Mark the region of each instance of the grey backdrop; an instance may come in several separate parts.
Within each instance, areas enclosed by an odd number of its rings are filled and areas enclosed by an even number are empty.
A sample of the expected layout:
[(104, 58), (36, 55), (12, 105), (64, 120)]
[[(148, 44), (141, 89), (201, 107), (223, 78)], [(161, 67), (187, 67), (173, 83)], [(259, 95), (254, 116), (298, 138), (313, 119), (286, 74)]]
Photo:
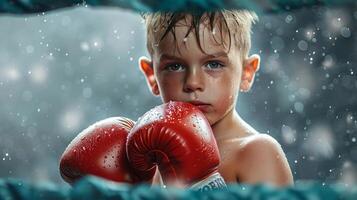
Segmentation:
[[(16, 16), (0, 15), (0, 177), (15, 177), (35, 182), (45, 180), (65, 185), (58, 173), (58, 159), (68, 143), (82, 130), (91, 124), (106, 117), (122, 115), (135, 119), (152, 107), (161, 103), (160, 99), (151, 95), (137, 65), (137, 59), (147, 53), (145, 46), (145, 28), (142, 20), (138, 14), (120, 9), (103, 9), (75, 8), (34, 15)], [(295, 180), (316, 180), (323, 184), (339, 182), (347, 185), (356, 184), (357, 176), (356, 164), (357, 160), (357, 107), (356, 28), (357, 14), (356, 7), (339, 7), (333, 8), (316, 7), (284, 13), (260, 16), (260, 21), (254, 26), (252, 38), (252, 53), (259, 53), (262, 58), (261, 67), (252, 90), (239, 96), (237, 109), (243, 118), (260, 132), (268, 133), (280, 142), (288, 158)]]

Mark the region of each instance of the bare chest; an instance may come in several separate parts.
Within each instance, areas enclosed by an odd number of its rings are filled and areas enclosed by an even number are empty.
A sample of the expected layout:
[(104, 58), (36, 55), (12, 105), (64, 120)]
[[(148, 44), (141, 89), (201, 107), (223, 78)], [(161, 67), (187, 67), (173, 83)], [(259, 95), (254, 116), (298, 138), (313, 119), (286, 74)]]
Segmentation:
[(219, 144), (219, 148), (221, 160), (220, 164), (218, 168), (219, 173), (220, 173), (226, 182), (227, 183), (238, 183), (239, 181), (239, 165), (238, 160), (239, 162), (238, 156), (239, 148), (239, 144), (235, 143), (227, 144), (228, 143), (220, 145)]

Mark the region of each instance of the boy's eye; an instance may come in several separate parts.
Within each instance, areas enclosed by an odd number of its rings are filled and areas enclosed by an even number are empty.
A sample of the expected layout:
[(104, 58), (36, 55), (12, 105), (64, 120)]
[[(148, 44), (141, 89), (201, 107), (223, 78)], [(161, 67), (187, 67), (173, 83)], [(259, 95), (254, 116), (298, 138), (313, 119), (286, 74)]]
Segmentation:
[(184, 66), (178, 63), (172, 63), (174, 64), (169, 64), (164, 68), (170, 71), (182, 71), (184, 68)]
[(207, 63), (206, 66), (210, 69), (218, 69), (222, 67), (224, 67), (224, 65), (216, 61), (211, 61)]

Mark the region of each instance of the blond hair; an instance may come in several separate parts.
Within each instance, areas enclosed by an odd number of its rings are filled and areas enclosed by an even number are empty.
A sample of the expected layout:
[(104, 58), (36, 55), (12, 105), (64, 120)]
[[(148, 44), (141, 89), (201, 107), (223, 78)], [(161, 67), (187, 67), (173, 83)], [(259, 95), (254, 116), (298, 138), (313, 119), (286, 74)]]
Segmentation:
[[(189, 13), (177, 12), (164, 12), (146, 13), (142, 13), (142, 16), (146, 23), (147, 35), (147, 49), (152, 57), (154, 50), (168, 33), (171, 32), (176, 40), (175, 31), (175, 27), (178, 21), (187, 19), (187, 16), (191, 16), (191, 22), (188, 22), (189, 29), (185, 36), (188, 36), (191, 31), (194, 31), (200, 48), (204, 52), (199, 41), (199, 27), (202, 23), (209, 26), (214, 35), (215, 33), (214, 27), (218, 25), (219, 32), (221, 37), (227, 33), (228, 33), (229, 37), (228, 45), (230, 50), (231, 44), (231, 38), (234, 38), (236, 46), (240, 49), (242, 58), (247, 57), (251, 46), (251, 26), (258, 20), (258, 16), (254, 12), (246, 10), (220, 10), (212, 12)], [(226, 45), (225, 41), (222, 39), (220, 44)]]

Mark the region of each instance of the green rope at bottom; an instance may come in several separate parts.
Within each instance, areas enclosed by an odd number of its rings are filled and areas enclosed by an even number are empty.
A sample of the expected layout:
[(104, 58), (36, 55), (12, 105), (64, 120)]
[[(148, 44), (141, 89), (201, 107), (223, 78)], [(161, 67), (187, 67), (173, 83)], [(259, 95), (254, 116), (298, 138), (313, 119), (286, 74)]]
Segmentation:
[(338, 184), (323, 185), (317, 182), (306, 182), (294, 186), (282, 188), (278, 188), (267, 185), (261, 185), (236, 184), (228, 185), (227, 190), (217, 190), (201, 192), (197, 191), (174, 188), (169, 187), (165, 189), (158, 187), (151, 187), (148, 185), (137, 185), (133, 186), (125, 184), (119, 184), (104, 180), (96, 177), (88, 176), (76, 183), (72, 188), (44, 182), (34, 184), (16, 179), (0, 179), (0, 200), (43, 200), (47, 199), (56, 200), (66, 200), (70, 199), (77, 200), (83, 199), (88, 200), (123, 199), (136, 199), (138, 200), (143, 199), (147, 200), (174, 199), (190, 200), (201, 199), (242, 199), (246, 200), (261, 199), (283, 199), (296, 200), (300, 199), (307, 200), (313, 200), (317, 199), (330, 200), (338, 199), (357, 200), (357, 186), (346, 187)]

